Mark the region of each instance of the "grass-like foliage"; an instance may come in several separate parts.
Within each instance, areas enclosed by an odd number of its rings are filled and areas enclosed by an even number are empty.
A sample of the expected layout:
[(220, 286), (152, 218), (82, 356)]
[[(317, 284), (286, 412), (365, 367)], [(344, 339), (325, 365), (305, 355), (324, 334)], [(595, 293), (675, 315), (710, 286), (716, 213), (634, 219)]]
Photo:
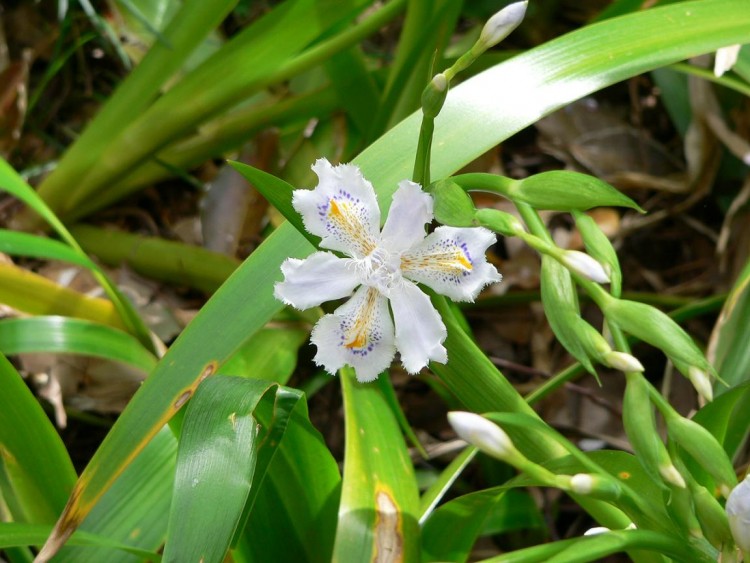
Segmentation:
[[(724, 75), (707, 70), (705, 54), (721, 63), (732, 46), (750, 42), (749, 0), (642, 2), (618, 0), (582, 7), (563, 23), (560, 4), (538, 0), (483, 6), (449, 0), (288, 0), (280, 3), (116, 0), (107, 14), (83, 0), (50, 17), (58, 38), (0, 71), (0, 112), (0, 187), (8, 196), (0, 247), (9, 257), (0, 266), (0, 407), (0, 557), (11, 561), (344, 561), (599, 561), (616, 554), (643, 562), (750, 561), (750, 481), (746, 481), (750, 391), (750, 265), (737, 221), (749, 194), (747, 140), (750, 52), (745, 48)], [(605, 123), (592, 148), (579, 138), (567, 156), (541, 166), (502, 164), (497, 152), (559, 109), (571, 113), (582, 98), (627, 90), (648, 82), (665, 130), (684, 145), (685, 171), (631, 172), (624, 156), (606, 171), (603, 156), (616, 141)], [(650, 295), (632, 290), (635, 276), (654, 281), (658, 273), (633, 267), (627, 236), (659, 221), (696, 225), (686, 212), (699, 201), (710, 201), (721, 214), (715, 275), (727, 286), (684, 297), (662, 282)], [(212, 184), (201, 205), (227, 235), (241, 233), (245, 206), (257, 214), (253, 248), (239, 260), (236, 244), (204, 248), (159, 236), (100, 227), (173, 212), (171, 203), (195, 200), (209, 173)], [(174, 340), (124, 288), (122, 262), (145, 277), (188, 288), (193, 314)], [(100, 91), (78, 134), (55, 139), (46, 122), (54, 91), (71, 72), (83, 72)], [(581, 389), (599, 403), (617, 402), (608, 419), (612, 434), (559, 424), (565, 388)], [(499, 321), (517, 313), (520, 302), (537, 304), (536, 336), (513, 335), (514, 345), (528, 344), (534, 368), (501, 357)], [(106, 397), (72, 408), (68, 378), (84, 357), (95, 367), (75, 382), (132, 389), (122, 407), (101, 408)], [(103, 297), (52, 282), (39, 265), (49, 262), (91, 274)], [(75, 66), (92, 47), (121, 70), (97, 75)], [(511, 373), (537, 374), (545, 361), (561, 371), (522, 385)], [(657, 256), (669, 255), (669, 239), (648, 241)], [(406, 389), (413, 381), (430, 401), (410, 401)], [(436, 456), (428, 440), (460, 445)], [(182, 191), (176, 200), (157, 196), (153, 186)], [(517, 281), (531, 255), (536, 278)], [(67, 418), (75, 420), (79, 434), (57, 432)], [(720, 309), (719, 317), (692, 324), (682, 322)], [(559, 223), (578, 238), (577, 246), (560, 235)], [(576, 506), (573, 524), (562, 509), (572, 499)], [(609, 231), (603, 217), (616, 217), (619, 232)], [(48, 384), (37, 394), (24, 378)], [(555, 355), (537, 345), (544, 332)], [(724, 257), (733, 247), (736, 277)], [(641, 153), (659, 140), (639, 138)], [(582, 450), (586, 433), (602, 439)]]

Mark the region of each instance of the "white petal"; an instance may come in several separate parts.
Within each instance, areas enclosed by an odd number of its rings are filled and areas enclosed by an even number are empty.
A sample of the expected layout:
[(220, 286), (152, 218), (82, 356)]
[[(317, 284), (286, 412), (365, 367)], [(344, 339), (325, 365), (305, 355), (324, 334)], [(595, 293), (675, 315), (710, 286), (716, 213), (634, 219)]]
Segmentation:
[(431, 222), (433, 218), (433, 200), (431, 196), (423, 191), (418, 184), (405, 180), (399, 183), (399, 188), (394, 194), (389, 213), (382, 232), (382, 243), (384, 247), (393, 252), (399, 252), (407, 249), (419, 243), (425, 238), (425, 224)]
[(730, 529), (736, 544), (743, 550), (749, 553), (750, 549), (750, 476), (746, 476), (744, 480), (734, 487), (726, 502), (725, 508), (729, 522)]
[(390, 297), (396, 330), (396, 346), (401, 356), (402, 363), (407, 372), (414, 374), (427, 365), (429, 361), (447, 362), (447, 352), (442, 344), (448, 334), (439, 314), (432, 304), (428, 296), (424, 293), (414, 284), (405, 280), (399, 288), (392, 290)]
[(321, 247), (341, 251), (358, 258), (364, 258), (375, 247), (379, 239), (380, 213), (373, 187), (362, 175), (358, 167), (350, 164), (344, 164), (333, 167), (326, 159), (319, 159), (312, 167), (319, 178), (318, 186), (312, 190), (294, 190), (292, 204), (302, 217), (305, 227), (309, 232), (322, 238)]
[(314, 360), (332, 374), (347, 364), (355, 369), (358, 380), (365, 382), (374, 380), (383, 371), (389, 367), (395, 354), (393, 323), (388, 310), (387, 299), (376, 290), (368, 287), (361, 287), (352, 298), (334, 312), (321, 318), (312, 331), (311, 342), (317, 346), (318, 350)]
[(456, 301), (473, 301), (485, 285), (501, 281), (502, 277), (493, 266), (486, 261), (485, 250), (496, 241), (495, 235), (485, 228), (458, 228), (443, 226), (438, 228), (418, 245), (405, 252), (401, 263), (403, 275), (412, 280), (426, 284), (438, 293), (445, 295)]
[(733, 45), (718, 49), (715, 56), (714, 72), (715, 76), (720, 77), (734, 66), (738, 58), (741, 47), (741, 45)]
[(302, 310), (319, 305), (324, 302), (349, 296), (360, 283), (352, 260), (340, 258), (328, 252), (317, 252), (303, 260), (289, 258), (282, 263), (281, 270), (285, 277), (284, 281), (275, 284), (274, 291), (274, 296), (286, 304)]

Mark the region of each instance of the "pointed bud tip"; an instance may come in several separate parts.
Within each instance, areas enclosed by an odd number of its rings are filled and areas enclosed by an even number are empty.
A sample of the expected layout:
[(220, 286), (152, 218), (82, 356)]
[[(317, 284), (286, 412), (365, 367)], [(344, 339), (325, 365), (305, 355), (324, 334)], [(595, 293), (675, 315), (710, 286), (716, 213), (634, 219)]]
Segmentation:
[(497, 425), (485, 418), (477, 414), (463, 411), (453, 411), (448, 413), (449, 422), (459, 437), (488, 454), (499, 459), (504, 460), (515, 453), (516, 449), (508, 435)]
[(611, 531), (609, 528), (600, 526), (598, 527), (594, 527), (587, 530), (583, 533), (583, 536), (592, 536), (597, 535)]
[(720, 77), (726, 72), (732, 69), (738, 58), (741, 45), (731, 45), (718, 49), (715, 56), (714, 70), (714, 74), (716, 77)]
[(524, 19), (528, 4), (527, 0), (510, 4), (493, 15), (486, 23), (483, 28), (478, 42), (481, 46), (483, 51), (495, 45), (510, 34)]
[(680, 473), (674, 465), (670, 463), (669, 465), (662, 466), (659, 468), (659, 472), (664, 479), (669, 483), (677, 487), (682, 488), (686, 488), (686, 483), (684, 479)]
[(646, 370), (639, 360), (630, 354), (617, 351), (611, 351), (603, 356), (605, 363), (610, 367), (625, 372), (643, 372)]
[(563, 252), (562, 259), (565, 265), (570, 269), (580, 274), (597, 283), (607, 283), (611, 280), (602, 264), (584, 252), (569, 250)]
[(688, 378), (691, 382), (696, 390), (707, 402), (711, 402), (713, 399), (713, 390), (710, 378), (707, 372), (695, 366), (690, 366), (688, 369)]

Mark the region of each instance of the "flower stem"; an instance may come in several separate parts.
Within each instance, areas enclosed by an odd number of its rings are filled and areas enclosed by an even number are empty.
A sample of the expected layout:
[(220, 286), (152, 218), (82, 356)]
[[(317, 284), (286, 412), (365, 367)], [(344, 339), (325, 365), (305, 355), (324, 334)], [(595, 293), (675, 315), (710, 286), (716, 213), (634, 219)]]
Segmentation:
[(434, 130), (434, 118), (424, 115), (420, 129), (418, 144), (416, 154), (412, 180), (422, 186), (426, 186), (430, 184), (430, 164), (431, 148)]

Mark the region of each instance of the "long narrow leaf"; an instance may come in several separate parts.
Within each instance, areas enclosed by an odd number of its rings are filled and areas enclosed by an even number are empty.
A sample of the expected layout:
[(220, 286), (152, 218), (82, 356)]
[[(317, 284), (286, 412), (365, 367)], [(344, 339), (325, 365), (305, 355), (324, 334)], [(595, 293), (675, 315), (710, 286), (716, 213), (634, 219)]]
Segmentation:
[(208, 378), (198, 389), (187, 410), (180, 436), (173, 502), (170, 511), (168, 535), (164, 556), (169, 561), (204, 561), (208, 563), (223, 561), (242, 514), (249, 493), (257, 457), (258, 424), (252, 414), (260, 401), (275, 385), (269, 382), (231, 377)]
[[(0, 522), (0, 549), (31, 545), (40, 545), (50, 532), (50, 525), (12, 523)], [(132, 554), (136, 561), (150, 560), (156, 562), (161, 561), (161, 557), (158, 553), (127, 546), (100, 535), (79, 531), (72, 536), (70, 544), (75, 546), (106, 547), (111, 554), (115, 550), (120, 550), (128, 554)]]
[[(175, 470), (177, 441), (171, 429), (166, 425), (115, 482), (83, 522), (79, 530), (137, 549), (159, 552), (165, 541)], [(116, 561), (120, 563), (139, 563), (144, 557), (114, 553), (112, 545), (90, 546), (83, 549), (67, 544), (55, 558), (56, 563), (99, 563), (103, 561)]]
[(126, 326), (111, 302), (105, 299), (86, 296), (76, 291), (57, 284), (45, 277), (25, 269), (9, 264), (0, 264), (0, 302), (26, 313), (36, 315), (58, 315), (86, 319), (101, 324), (125, 330)]
[(91, 260), (64, 243), (44, 237), (10, 230), (0, 229), (0, 251), (12, 255), (31, 257), (44, 259), (59, 260), (79, 265), (92, 270), (97, 269)]
[[(5, 160), (0, 159), (0, 188), (10, 193), (28, 205), (42, 217), (68, 245), (72, 251), (79, 255), (81, 264), (87, 265), (95, 277), (112, 301), (127, 328), (138, 338), (147, 349), (155, 351), (148, 329), (132, 305), (109, 279), (86, 255), (66, 228), (40, 196), (15, 172)], [(27, 245), (29, 240), (24, 237)]]
[(111, 146), (112, 136), (118, 136), (151, 103), (164, 83), (177, 71), (193, 50), (220, 22), (236, 3), (236, 0), (219, 0), (208, 3), (201, 0), (190, 0), (183, 3), (182, 7), (163, 32), (164, 41), (155, 44), (129, 77), (123, 83), (74, 145), (69, 149), (55, 171), (40, 185), (40, 192), (54, 210), (55, 204), (48, 194), (59, 190), (59, 195), (64, 198), (69, 186), (74, 185), (97, 165), (103, 150)]
[[(267, 561), (296, 560), (323, 563), (330, 562), (336, 528), (336, 518), (341, 486), (341, 478), (337, 464), (319, 432), (310, 423), (305, 402), (296, 399), (291, 411), (282, 409), (278, 396), (272, 412), (267, 409), (256, 409), (256, 417), (264, 426), (272, 428), (272, 433), (264, 437), (251, 494), (252, 507), (244, 530), (239, 536), (234, 555), (237, 561), (255, 561), (261, 563)], [(280, 416), (288, 415), (283, 434), (279, 437)]]
[(419, 547), (419, 535), (418, 516), (419, 504), (416, 479), (398, 424), (385, 398), (376, 386), (356, 382), (352, 369), (342, 369), (341, 380), (344, 397), (346, 429), (346, 445), (344, 473), (334, 556), (335, 561), (416, 561)]
[(76, 474), (70, 459), (60, 437), (41, 407), (17, 372), (4, 356), (0, 355), (0, 449), (5, 470), (13, 490), (3, 492), (13, 495), (17, 500), (21, 513), (12, 515), (18, 522), (39, 523), (53, 523), (57, 513), (61, 511), (75, 482)]
[(148, 372), (156, 365), (156, 358), (131, 336), (119, 330), (84, 320), (58, 316), (42, 316), (38, 317), (0, 320), (0, 351), (7, 355), (23, 353), (69, 353), (86, 355), (126, 363)]

